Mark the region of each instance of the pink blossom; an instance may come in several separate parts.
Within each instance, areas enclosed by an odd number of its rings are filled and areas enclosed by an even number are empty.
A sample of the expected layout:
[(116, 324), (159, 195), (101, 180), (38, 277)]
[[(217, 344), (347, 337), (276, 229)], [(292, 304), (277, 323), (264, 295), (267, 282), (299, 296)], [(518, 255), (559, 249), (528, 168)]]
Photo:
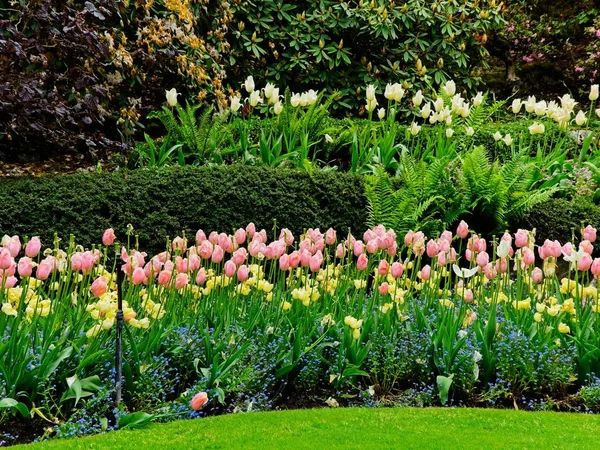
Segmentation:
[(36, 236), (31, 239), (26, 245), (25, 249), (25, 253), (27, 257), (34, 258), (38, 255), (41, 249), (41, 243), (40, 239)]
[(360, 271), (364, 271), (367, 267), (368, 263), (368, 259), (364, 253), (361, 253), (357, 261), (357, 269)]
[(537, 284), (541, 283), (543, 279), (543, 273), (541, 269), (539, 268), (534, 268), (531, 275), (532, 281)]
[(238, 268), (237, 273), (237, 278), (239, 282), (245, 282), (249, 277), (249, 270), (247, 266), (246, 265), (242, 265)]
[(103, 245), (108, 246), (112, 246), (116, 238), (113, 228), (108, 228), (110, 229), (106, 229), (104, 233), (103, 232), (102, 241)]

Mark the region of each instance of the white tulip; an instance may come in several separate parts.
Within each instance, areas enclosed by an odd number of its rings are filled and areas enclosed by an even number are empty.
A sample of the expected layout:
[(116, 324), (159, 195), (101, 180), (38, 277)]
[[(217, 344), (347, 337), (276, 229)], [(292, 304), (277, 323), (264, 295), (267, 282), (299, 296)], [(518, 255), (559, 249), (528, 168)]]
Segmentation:
[(301, 95), (297, 93), (292, 95), (290, 99), (290, 102), (293, 107), (298, 107), (300, 104)]
[(518, 114), (520, 111), (523, 104), (522, 100), (520, 99), (514, 99), (512, 103), (512, 111), (514, 114)]
[(447, 128), (449, 129), (446, 129), (446, 136), (447, 138), (451, 138), (453, 136), (454, 132), (455, 131), (451, 128)]
[(273, 112), (274, 110), (275, 115), (279, 115), (282, 111), (283, 110), (283, 106), (281, 102), (279, 101), (278, 101), (274, 104), (273, 108)]
[(536, 100), (535, 96), (529, 96), (526, 102), (525, 103), (525, 107), (527, 112), (530, 113), (534, 112), (536, 104)]
[(310, 89), (310, 90), (306, 92), (307, 98), (307, 105), (309, 106), (314, 104), (315, 103), (316, 103), (318, 96), (318, 92), (312, 89)]
[(432, 104), (428, 103), (421, 109), (421, 116), (423, 119), (427, 119), (430, 116), (431, 112), (431, 105)]
[(368, 100), (366, 106), (366, 110), (370, 113), (375, 110), (375, 109), (378, 104), (377, 100), (374, 97), (372, 100)]
[(231, 111), (235, 113), (236, 112), (240, 109), (241, 105), (241, 98), (238, 96), (232, 96), (230, 99), (230, 107)]
[(534, 110), (534, 111), (537, 116), (541, 116), (545, 115), (547, 107), (546, 101), (542, 100), (540, 102), (536, 103)]
[(529, 130), (532, 135), (539, 134), (543, 134), (545, 131), (545, 127), (543, 124), (536, 122), (535, 122), (529, 127), (528, 128)]
[(439, 114), (435, 112), (434, 113), (433, 112), (429, 118), (430, 125), (431, 124), (435, 124), (439, 119)]
[(176, 90), (177, 89), (173, 88), (164, 92), (166, 92), (166, 98), (167, 102), (170, 107), (175, 107), (177, 104), (177, 96), (180, 95)]
[(480, 106), (483, 102), (484, 96), (482, 92), (478, 92), (476, 96), (474, 97), (472, 102), (475, 107)]
[(368, 85), (366, 89), (366, 95), (367, 101), (371, 101), (375, 99), (375, 93), (376, 89), (374, 85)]
[(255, 88), (255, 84), (252, 76), (248, 76), (244, 83), (244, 87), (248, 93), (252, 93), (253, 92)]
[(469, 136), (469, 137), (474, 135), (475, 131), (473, 128), (474, 127), (467, 127), (465, 130), (466, 135)]
[(445, 122), (447, 126), (453, 125), (452, 124), (452, 116), (450, 115), (449, 114), (446, 118)]
[(384, 108), (380, 108), (377, 113), (379, 119), (382, 120), (383, 120), (386, 114), (386, 110)]
[(412, 102), (415, 107), (419, 107), (422, 103), (424, 98), (421, 90), (418, 90), (414, 97), (413, 96)]
[(438, 97), (434, 103), (434, 107), (435, 111), (439, 113), (444, 107), (444, 100), (440, 97), (439, 99)]
[(410, 129), (410, 131), (411, 135), (416, 136), (421, 130), (421, 126), (419, 126), (416, 122), (412, 122)]
[(324, 137), (326, 142), (329, 143), (333, 143), (333, 139), (332, 138), (329, 134), (325, 134)]
[(496, 142), (502, 139), (502, 137), (501, 133), (497, 131), (498, 132), (494, 133), (493, 137)]
[(262, 102), (259, 91), (252, 91), (250, 94), (249, 98), (248, 100), (250, 105), (253, 107), (257, 106), (259, 103), (263, 103)]
[(574, 108), (577, 103), (569, 94), (565, 94), (564, 96), (560, 98), (562, 107), (570, 112), (573, 112)]
[(599, 98), (600, 94), (599, 90), (599, 86), (598, 84), (594, 84), (593, 86), (592, 84), (590, 91), (589, 98), (591, 101), (595, 101)]
[(450, 80), (446, 82), (446, 83), (442, 89), (442, 90), (446, 95), (450, 97), (455, 95), (456, 91), (456, 86), (454, 80)]
[(511, 135), (510, 134), (506, 134), (503, 139), (503, 141), (505, 144), (505, 145), (510, 147), (512, 145), (513, 141), (513, 139)]
[(479, 268), (478, 266), (475, 267), (471, 269), (463, 268), (461, 268), (457, 265), (455, 264), (454, 263), (452, 267), (454, 272), (459, 278), (469, 278), (473, 276), (478, 272)]
[(510, 244), (506, 241), (502, 240), (498, 246), (497, 249), (497, 253), (498, 257), (503, 258), (507, 256), (509, 254), (510, 250)]
[(279, 88), (273, 88), (272, 93), (271, 91), (271, 96), (269, 99), (269, 104), (274, 104), (278, 102), (279, 102)]
[(587, 118), (584, 112), (583, 111), (579, 111), (579, 112), (575, 118), (576, 123), (578, 126), (582, 126), (587, 123)]
[(264, 89), (264, 92), (265, 98), (270, 99), (273, 95), (273, 91), (275, 88), (275, 86), (271, 83), (267, 83)]

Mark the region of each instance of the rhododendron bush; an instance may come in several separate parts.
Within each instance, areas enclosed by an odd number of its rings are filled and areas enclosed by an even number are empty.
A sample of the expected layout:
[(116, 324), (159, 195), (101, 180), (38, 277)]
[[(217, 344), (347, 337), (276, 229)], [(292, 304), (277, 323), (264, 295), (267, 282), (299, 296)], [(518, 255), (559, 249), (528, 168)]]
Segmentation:
[[(286, 230), (257, 230), (252, 223), (232, 234), (198, 231), (194, 237), (175, 237), (159, 254), (149, 255), (137, 248), (134, 230), (106, 230), (101, 243), (89, 249), (57, 239), (45, 248), (40, 239), (4, 236), (0, 253), (0, 330), (2, 421), (39, 414), (56, 419), (59, 436), (91, 432), (122, 414), (109, 408), (114, 376), (114, 333), (117, 314), (117, 270), (123, 271), (125, 398), (128, 410), (166, 407), (174, 413), (190, 414), (189, 400), (206, 414), (242, 408), (274, 408), (292, 393), (317, 404), (378, 402), (389, 397), (406, 404), (502, 404), (517, 402), (530, 408), (547, 396), (572, 407), (592, 405), (582, 393), (600, 377), (600, 306), (596, 282), (600, 274), (600, 258), (593, 258), (596, 230), (590, 226), (583, 228), (579, 240), (562, 244), (557, 241), (536, 242), (535, 231), (520, 230), (489, 241), (471, 231), (464, 221), (456, 229), (432, 238), (412, 229), (402, 237), (380, 225), (359, 236), (334, 230), (309, 229), (299, 237)], [(75, 423), (91, 405), (97, 405), (82, 429)], [(94, 399), (108, 399), (100, 409)]]

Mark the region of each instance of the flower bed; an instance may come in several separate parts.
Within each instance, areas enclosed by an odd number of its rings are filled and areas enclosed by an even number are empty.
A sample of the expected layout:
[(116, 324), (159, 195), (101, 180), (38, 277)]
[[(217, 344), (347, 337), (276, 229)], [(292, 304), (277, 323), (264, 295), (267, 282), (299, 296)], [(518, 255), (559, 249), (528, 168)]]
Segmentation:
[[(72, 240), (61, 248), (58, 240), (42, 252), (40, 240), (33, 238), (23, 246), (19, 237), (3, 237), (0, 264), (2, 270), (0, 328), (2, 421), (33, 415), (57, 421), (56, 434), (63, 436), (97, 432), (118, 424), (132, 426), (155, 418), (272, 408), (288, 404), (321, 405), (398, 403), (416, 405), (513, 405), (533, 409), (596, 409), (599, 394), (600, 352), (599, 303), (595, 280), (600, 274), (600, 259), (592, 259), (596, 230), (586, 226), (579, 244), (548, 241), (536, 246), (534, 233), (523, 230), (490, 242), (473, 233), (463, 221), (454, 234), (448, 231), (433, 240), (413, 230), (401, 237), (379, 225), (359, 237), (310, 228), (297, 240), (289, 230), (273, 231), (275, 239), (269, 243), (268, 233), (251, 225), (232, 234), (198, 231), (194, 240), (178, 237), (168, 244), (168, 250), (150, 257), (138, 249), (131, 228), (120, 246), (111, 228), (104, 233), (102, 244), (85, 251)], [(114, 368), (114, 331), (117, 314), (117, 293), (115, 253), (126, 276), (122, 288), (124, 303), (124, 386), (126, 411), (151, 411), (130, 416), (112, 407)], [(558, 262), (568, 263), (564, 275)]]

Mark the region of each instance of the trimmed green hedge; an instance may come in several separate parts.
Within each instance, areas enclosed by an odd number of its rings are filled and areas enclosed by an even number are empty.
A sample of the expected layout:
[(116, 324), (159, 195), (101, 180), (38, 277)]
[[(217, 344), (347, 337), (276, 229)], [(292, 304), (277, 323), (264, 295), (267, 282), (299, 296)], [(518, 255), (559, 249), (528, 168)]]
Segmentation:
[(362, 177), (344, 173), (316, 171), (312, 177), (304, 173), (292, 170), (242, 166), (221, 166), (216, 167), (181, 167), (106, 173), (94, 173), (55, 177), (13, 179), (0, 182), (0, 202), (2, 209), (0, 216), (0, 234), (39, 235), (46, 243), (52, 240), (55, 232), (64, 240), (68, 240), (70, 234), (75, 234), (78, 242), (84, 245), (99, 243), (104, 230), (112, 226), (120, 239), (124, 241), (127, 224), (132, 224), (144, 250), (155, 251), (165, 248), (165, 236), (173, 237), (183, 232), (192, 237), (199, 228), (209, 231), (231, 231), (252, 221), (271, 235), (275, 219), (278, 229), (288, 227), (297, 235), (309, 227), (333, 228), (340, 230), (364, 231), (367, 214), (367, 204)]
[[(49, 244), (56, 232), (65, 241), (74, 233), (78, 243), (88, 246), (99, 243), (104, 229), (113, 227), (123, 242), (127, 224), (132, 223), (143, 249), (153, 252), (163, 250), (166, 236), (173, 237), (182, 233), (192, 237), (200, 227), (206, 231), (231, 231), (252, 222), (272, 235), (273, 221), (277, 221), (278, 229), (289, 227), (297, 236), (309, 227), (333, 228), (345, 233), (349, 228), (358, 233), (363, 233), (368, 215), (367, 201), (364, 192), (364, 177), (333, 171), (315, 171), (312, 177), (296, 170), (243, 166), (219, 166), (215, 167), (177, 167), (106, 173), (94, 173), (55, 177), (9, 179), (0, 181), (0, 234), (38, 235)], [(600, 228), (600, 206), (580, 200), (555, 199), (538, 206), (510, 229), (515, 232), (517, 228), (536, 229), (538, 243), (547, 238), (565, 242), (571, 238), (573, 228), (578, 233), (582, 223)]]
[(581, 239), (580, 231), (582, 227), (589, 224), (600, 230), (600, 206), (579, 198), (571, 200), (561, 199), (554, 199), (539, 205), (525, 216), (517, 228), (536, 229), (536, 243), (542, 243), (545, 239), (558, 240), (563, 243), (571, 240), (574, 233), (576, 239)]

